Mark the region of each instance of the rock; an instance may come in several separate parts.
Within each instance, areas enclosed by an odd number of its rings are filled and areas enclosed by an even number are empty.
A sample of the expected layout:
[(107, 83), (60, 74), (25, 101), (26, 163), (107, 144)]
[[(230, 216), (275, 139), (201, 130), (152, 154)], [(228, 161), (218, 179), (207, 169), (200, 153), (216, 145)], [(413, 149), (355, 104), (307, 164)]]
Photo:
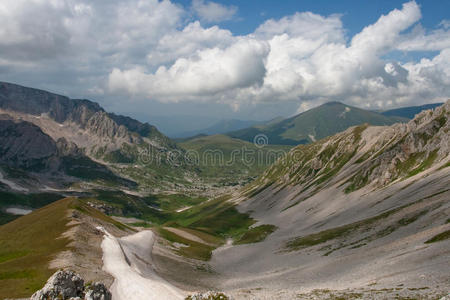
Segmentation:
[(85, 291), (85, 300), (111, 300), (112, 296), (110, 292), (107, 289), (104, 284), (97, 282), (87, 287)]
[(51, 276), (44, 287), (40, 290), (36, 292), (31, 296), (30, 300), (54, 300), (58, 299), (77, 300), (111, 300), (112, 296), (104, 284), (97, 282), (85, 288), (84, 281), (79, 275), (72, 271), (68, 270), (60, 270)]
[(67, 299), (71, 298), (82, 297), (84, 293), (84, 281), (79, 275), (72, 271), (66, 270), (59, 270), (54, 274), (50, 277), (45, 286), (40, 290), (33, 294), (30, 300), (36, 300), (59, 299)]
[(233, 299), (229, 296), (221, 292), (208, 291), (208, 292), (203, 293), (199, 293), (192, 295), (188, 295), (190, 296), (186, 297), (186, 300), (231, 300)]

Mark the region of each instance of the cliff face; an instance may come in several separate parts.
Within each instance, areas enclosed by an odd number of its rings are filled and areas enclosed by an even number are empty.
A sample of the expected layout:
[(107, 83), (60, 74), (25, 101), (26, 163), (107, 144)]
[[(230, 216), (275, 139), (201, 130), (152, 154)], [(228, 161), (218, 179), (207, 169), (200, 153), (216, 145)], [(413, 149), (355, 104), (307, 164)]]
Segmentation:
[(83, 150), (85, 154), (93, 158), (102, 159), (111, 151), (121, 151), (125, 147), (146, 147), (150, 145), (159, 149), (170, 149), (176, 147), (173, 143), (153, 126), (147, 123), (143, 123), (128, 117), (107, 113), (97, 103), (86, 100), (74, 99), (40, 90), (8, 83), (0, 82), (0, 111), (14, 119), (27, 121), (36, 125), (56, 141), (63, 137), (69, 142), (73, 143)]
[(42, 114), (46, 114), (57, 122), (62, 123), (69, 119), (76, 121), (82, 124), (88, 120), (93, 113), (103, 110), (98, 104), (87, 100), (72, 100), (67, 97), (32, 88), (28, 88), (13, 84), (0, 82), (0, 108), (33, 115), (38, 116)]
[(48, 135), (44, 134), (40, 128), (28, 122), (19, 122), (17, 123), (11, 120), (0, 120), (0, 161), (14, 167), (20, 167), (29, 168), (37, 166), (46, 167), (50, 160), (57, 155), (58, 151), (56, 144)]

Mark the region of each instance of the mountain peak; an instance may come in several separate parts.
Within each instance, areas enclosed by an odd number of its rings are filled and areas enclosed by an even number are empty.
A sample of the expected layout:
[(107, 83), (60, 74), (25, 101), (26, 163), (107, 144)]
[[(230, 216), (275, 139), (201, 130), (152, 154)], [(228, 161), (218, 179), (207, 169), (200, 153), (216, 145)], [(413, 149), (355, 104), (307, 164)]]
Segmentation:
[(343, 103), (338, 101), (329, 101), (331, 102), (327, 102), (322, 105), (323, 106), (345, 106), (347, 105)]

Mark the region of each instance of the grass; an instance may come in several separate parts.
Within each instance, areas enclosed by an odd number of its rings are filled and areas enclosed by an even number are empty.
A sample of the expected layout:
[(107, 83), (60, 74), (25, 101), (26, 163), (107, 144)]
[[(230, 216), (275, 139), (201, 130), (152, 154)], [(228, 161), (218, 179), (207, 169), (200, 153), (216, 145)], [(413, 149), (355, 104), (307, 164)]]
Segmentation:
[(71, 211), (76, 210), (82, 213), (111, 224), (122, 230), (135, 230), (115, 220), (75, 198), (64, 198), (34, 211), (28, 215), (22, 216), (7, 224), (0, 226), (0, 296), (10, 298), (21, 298), (28, 297), (43, 286), (47, 280), (56, 270), (49, 268), (49, 264), (61, 251), (70, 250), (70, 239), (61, 236), (70, 228), (68, 224), (71, 219)]
[(71, 208), (79, 211), (94, 218), (104, 221), (113, 225), (119, 229), (124, 231), (128, 230), (136, 232), (137, 231), (133, 228), (124, 224), (119, 222), (95, 209), (84, 203), (84, 201), (73, 201), (73, 202), (70, 207)]
[(274, 232), (277, 228), (276, 226), (268, 224), (264, 224), (266, 225), (262, 225), (255, 227), (251, 228), (243, 234), (240, 238), (233, 242), (237, 245), (242, 244), (256, 243), (262, 241), (269, 235)]
[(3, 212), (4, 211), (0, 211), (0, 225), (2, 225), (10, 222), (20, 217), (19, 215), (15, 215)]
[(53, 193), (45, 193), (23, 194), (13, 193), (2, 191), (0, 191), (0, 197), (1, 201), (0, 203), (0, 207), (17, 206), (17, 205), (22, 206), (34, 208), (39, 208), (56, 201), (63, 198), (61, 195)]
[(153, 225), (149, 223), (145, 222), (135, 222), (133, 223), (129, 223), (130, 226), (137, 227), (149, 228), (153, 227)]
[(151, 199), (158, 204), (159, 208), (166, 211), (175, 211), (178, 209), (199, 204), (207, 200), (207, 198), (205, 197), (192, 196), (184, 194), (160, 194), (156, 195), (151, 195), (146, 198)]
[[(132, 226), (155, 227), (172, 227), (179, 228), (197, 236), (208, 243), (214, 245), (206, 247), (204, 245), (192, 244), (188, 247), (182, 247), (177, 252), (188, 257), (202, 260), (209, 259), (209, 253), (218, 246), (224, 243), (227, 238), (237, 239), (247, 232), (255, 222), (248, 214), (239, 212), (233, 203), (228, 202), (230, 196), (224, 196), (208, 200), (204, 198), (178, 194), (168, 195), (153, 195), (145, 197), (140, 197), (118, 192), (100, 191), (96, 191), (97, 196), (85, 198), (81, 201), (101, 202), (121, 209), (124, 216), (140, 218), (146, 222), (139, 222), (135, 224), (128, 224)], [(158, 231), (162, 236), (172, 242), (180, 242), (181, 237), (177, 238), (175, 234), (163, 229)], [(175, 208), (182, 207), (186, 207), (187, 203), (193, 206), (181, 212), (176, 212)], [(170, 208), (170, 210), (159, 210), (148, 206)], [(127, 226), (117, 222), (117, 226)], [(171, 205), (170, 201), (175, 201)]]
[(14, 298), (28, 297), (35, 291), (42, 287), (46, 281), (55, 271), (48, 268), (49, 262), (60, 252), (68, 249), (69, 240), (60, 236), (69, 228), (68, 223), (69, 222), (68, 211), (74, 199), (66, 198), (39, 209), (28, 215), (19, 218), (7, 224), (0, 226), (0, 294), (3, 297)]
[(175, 252), (180, 255), (186, 257), (199, 260), (206, 261), (210, 259), (213, 251), (216, 247), (209, 245), (190, 240), (180, 236), (172, 232), (162, 228), (158, 228), (157, 231), (161, 237), (162, 237), (173, 244), (174, 243), (182, 244), (182, 246), (179, 246)]
[(436, 235), (430, 239), (426, 241), (424, 242), (428, 244), (430, 243), (433, 243), (446, 240), (450, 238), (450, 230), (448, 230)]
[(438, 148), (437, 150), (432, 151), (424, 161), (417, 167), (408, 172), (407, 177), (410, 177), (422, 172), (430, 167), (433, 163), (437, 157)]
[(205, 178), (214, 178), (221, 177), (225, 179), (221, 181), (221, 185), (237, 185), (241, 181), (259, 175), (270, 165), (290, 150), (293, 146), (269, 145), (259, 148), (252, 143), (224, 135), (214, 135), (210, 136), (204, 136), (188, 140), (179, 144), (181, 147), (193, 154), (191, 158), (195, 161), (199, 171), (199, 175)]
[(63, 198), (61, 195), (53, 193), (45, 193), (23, 194), (18, 194), (4, 191), (0, 191), (0, 225), (8, 223), (16, 219), (21, 216), (5, 213), (2, 209), (12, 206), (27, 207), (35, 209), (39, 208)]

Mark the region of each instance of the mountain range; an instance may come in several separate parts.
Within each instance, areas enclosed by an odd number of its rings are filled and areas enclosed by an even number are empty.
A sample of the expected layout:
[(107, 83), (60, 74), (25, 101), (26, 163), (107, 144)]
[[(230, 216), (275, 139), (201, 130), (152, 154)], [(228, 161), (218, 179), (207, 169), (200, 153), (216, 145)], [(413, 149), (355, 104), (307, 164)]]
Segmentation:
[[(328, 103), (288, 119), (274, 121), (225, 135), (200, 136), (176, 142), (159, 132), (156, 127), (127, 117), (109, 113), (92, 101), (74, 99), (9, 83), (0, 84), (0, 295), (9, 298), (25, 298), (42, 288), (36, 295), (56, 294), (55, 299), (81, 278), (86, 282), (101, 282), (116, 297), (131, 298), (135, 295), (161, 295), (176, 299), (248, 299), (392, 299), (439, 299), (447, 295), (448, 270), (450, 175), (450, 100), (439, 106), (419, 112), (412, 120), (360, 109), (336, 102)], [(182, 161), (175, 154), (215, 160), (217, 153), (224, 164), (203, 163), (193, 160)], [(72, 296), (88, 298), (83, 293), (98, 284), (89, 284)], [(67, 270), (69, 280), (55, 280), (66, 273), (51, 274), (60, 269)], [(252, 141), (257, 133), (269, 140)], [(192, 296), (192, 291), (204, 292), (210, 290), (216, 291)]]
[(372, 125), (389, 125), (394, 123), (408, 121), (404, 118), (395, 116), (385, 116), (379, 113), (349, 106), (339, 102), (330, 102), (287, 119), (285, 119), (256, 126), (227, 133), (231, 137), (240, 139), (252, 142), (255, 136), (262, 134), (266, 136), (270, 144), (296, 145), (310, 143), (346, 129), (351, 126), (359, 125), (364, 123), (368, 123)]
[(412, 119), (418, 114), (422, 111), (425, 110), (433, 109), (437, 107), (442, 105), (444, 103), (435, 103), (431, 104), (428, 104), (417, 106), (404, 107), (400, 108), (383, 111), (380, 113), (386, 116), (392, 116), (405, 118), (410, 119)]

